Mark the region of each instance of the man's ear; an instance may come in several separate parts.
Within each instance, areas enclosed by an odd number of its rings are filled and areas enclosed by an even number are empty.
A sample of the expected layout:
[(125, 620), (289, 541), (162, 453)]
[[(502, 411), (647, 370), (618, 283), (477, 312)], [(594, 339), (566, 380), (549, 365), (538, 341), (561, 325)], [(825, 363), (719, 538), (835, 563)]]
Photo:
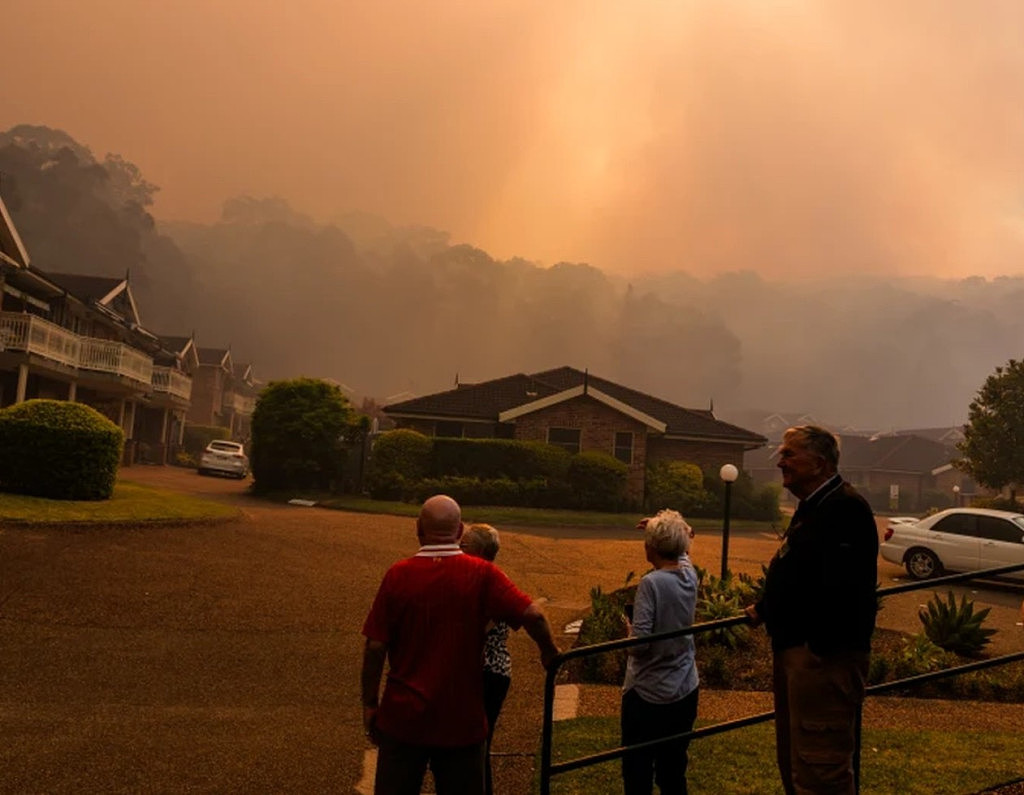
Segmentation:
[(463, 535), (465, 528), (464, 522), (460, 521), (456, 537), (456, 541), (459, 541)]

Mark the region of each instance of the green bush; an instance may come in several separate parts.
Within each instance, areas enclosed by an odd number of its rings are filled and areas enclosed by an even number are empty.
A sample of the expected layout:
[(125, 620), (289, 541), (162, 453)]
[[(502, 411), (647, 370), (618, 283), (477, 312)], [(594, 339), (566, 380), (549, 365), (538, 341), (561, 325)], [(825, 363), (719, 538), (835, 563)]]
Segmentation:
[(252, 418), (252, 447), (250, 454), (255, 490), (263, 492), (277, 490), (339, 490), (347, 476), (345, 469), (348, 448), (361, 444), (369, 420), (355, 411), (337, 385), (318, 379), (300, 378), (270, 383), (260, 394)]
[(708, 498), (701, 469), (696, 464), (679, 461), (658, 461), (648, 466), (646, 474), (646, 505), (649, 510), (674, 509), (685, 515), (698, 515)]
[(430, 474), (432, 440), (423, 434), (407, 429), (398, 429), (381, 434), (374, 440), (370, 455), (366, 480), (367, 491), (375, 499), (413, 499), (410, 493), (418, 483)]
[(124, 444), (124, 434), (120, 428), (93, 408), (80, 403), (49, 400), (29, 400), (0, 411), (0, 489), (9, 492), (55, 499), (80, 500), (108, 500), (113, 493)]
[(1017, 500), (1004, 497), (976, 497), (971, 500), (971, 506), (974, 507), (1017, 512), (1021, 511), (1021, 505)]
[(918, 616), (930, 641), (939, 647), (962, 656), (978, 656), (984, 647), (991, 642), (990, 638), (996, 630), (981, 628), (990, 611), (989, 607), (974, 613), (974, 602), (963, 595), (959, 604), (951, 590), (948, 594), (948, 601), (943, 601), (940, 596), (934, 595), (929, 601), (925, 609), (919, 610)]
[(475, 477), (485, 480), (505, 478), (518, 481), (538, 477), (557, 479), (564, 478), (570, 464), (570, 453), (555, 445), (539, 442), (497, 439), (433, 438), (430, 472), (435, 476), (445, 476), (449, 475)]
[[(730, 498), (730, 515), (735, 518), (774, 522), (780, 520), (779, 498), (780, 490), (778, 484), (767, 484), (757, 488), (748, 473), (741, 471), (737, 480), (732, 484)], [(700, 510), (692, 515), (715, 518), (722, 517), (724, 513), (724, 498), (725, 486), (718, 471), (704, 471), (704, 489), (708, 495)]]
[[(599, 585), (591, 589), (591, 613), (583, 620), (577, 640), (577, 645), (584, 646), (624, 638), (626, 634), (624, 615), (625, 605), (635, 599), (636, 587), (628, 584), (633, 578), (632, 571), (626, 578), (626, 586), (611, 593), (604, 593)], [(573, 671), (581, 682), (621, 684), (624, 676), (628, 654), (624, 648), (615, 651), (583, 657), (577, 661)]]
[(186, 424), (183, 430), (182, 443), (181, 447), (189, 455), (198, 462), (199, 458), (209, 443), (215, 440), (230, 440), (230, 431), (227, 427)]
[(521, 505), (522, 495), (519, 484), (507, 478), (496, 478), (485, 480), (479, 478), (447, 476), (439, 478), (426, 478), (415, 484), (413, 497), (416, 502), (421, 502), (436, 494), (447, 494), (462, 505)]
[(626, 507), (625, 489), (627, 480), (628, 466), (609, 454), (595, 451), (586, 451), (575, 455), (571, 459), (566, 477), (567, 482), (575, 494), (576, 508), (596, 510), (619, 510)]

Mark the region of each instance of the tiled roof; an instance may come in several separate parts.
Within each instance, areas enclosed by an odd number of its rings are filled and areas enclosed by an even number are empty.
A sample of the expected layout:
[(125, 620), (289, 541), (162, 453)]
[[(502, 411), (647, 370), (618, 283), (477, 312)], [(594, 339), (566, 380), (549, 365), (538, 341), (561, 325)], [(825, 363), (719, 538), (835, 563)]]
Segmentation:
[(186, 348), (187, 344), (191, 341), (192, 337), (170, 336), (159, 335), (159, 340), (168, 350), (180, 353)]
[(666, 434), (733, 440), (758, 445), (764, 444), (766, 439), (761, 435), (716, 419), (710, 411), (685, 408), (570, 367), (562, 367), (528, 375), (518, 374), (472, 385), (461, 385), (455, 389), (388, 405), (383, 411), (391, 416), (434, 416), (496, 422), (501, 412), (580, 386), (586, 381), (588, 385), (666, 424)]
[(46, 277), (76, 297), (84, 301), (99, 301), (124, 282), (123, 278), (95, 276), (76, 274), (60, 274), (47, 272)]
[(927, 472), (951, 462), (956, 456), (956, 451), (951, 447), (917, 435), (902, 435), (870, 438), (849, 436), (841, 438), (840, 469), (862, 469), (910, 472)]
[[(927, 473), (956, 459), (955, 449), (923, 437), (910, 435), (871, 437), (840, 434), (840, 452), (839, 471), (875, 471)], [(755, 453), (749, 464), (752, 468), (773, 468), (777, 463), (774, 447)]]
[(223, 363), (225, 358), (228, 354), (228, 349), (197, 347), (197, 353), (200, 364), (205, 365), (214, 365), (219, 366)]

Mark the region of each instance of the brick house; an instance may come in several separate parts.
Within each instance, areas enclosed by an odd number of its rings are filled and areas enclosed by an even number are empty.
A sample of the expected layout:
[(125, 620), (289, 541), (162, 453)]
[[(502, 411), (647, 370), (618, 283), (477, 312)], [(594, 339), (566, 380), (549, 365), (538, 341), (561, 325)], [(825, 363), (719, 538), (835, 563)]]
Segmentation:
[(193, 376), (193, 390), (191, 406), (186, 419), (190, 424), (226, 427), (234, 439), (248, 440), (251, 430), (251, 416), (254, 409), (258, 383), (254, 380), (252, 364), (234, 364), (230, 349), (195, 347), (197, 359)]
[[(953, 444), (947, 443), (956, 438), (955, 430), (943, 436), (930, 436), (914, 431), (866, 436), (840, 433), (840, 454), (839, 469), (843, 476), (871, 501), (876, 510), (892, 509), (901, 511), (920, 512), (932, 507), (948, 507), (960, 500), (965, 501), (981, 491), (970, 477), (953, 467), (951, 462), (960, 457)], [(750, 463), (751, 473), (756, 483), (781, 483), (781, 475), (777, 468), (774, 447), (755, 453)], [(783, 495), (792, 500), (784, 490)]]
[(763, 436), (716, 419), (710, 410), (688, 409), (567, 366), (532, 374), (518, 374), (476, 384), (459, 384), (455, 389), (386, 405), (382, 410), (400, 428), (409, 428), (431, 436), (518, 439), (558, 444), (573, 453), (593, 450), (607, 452), (628, 465), (627, 493), (633, 499), (642, 499), (647, 464), (665, 460), (685, 461), (697, 464), (706, 471), (715, 471), (728, 462), (742, 469), (744, 452), (762, 447), (767, 442)]

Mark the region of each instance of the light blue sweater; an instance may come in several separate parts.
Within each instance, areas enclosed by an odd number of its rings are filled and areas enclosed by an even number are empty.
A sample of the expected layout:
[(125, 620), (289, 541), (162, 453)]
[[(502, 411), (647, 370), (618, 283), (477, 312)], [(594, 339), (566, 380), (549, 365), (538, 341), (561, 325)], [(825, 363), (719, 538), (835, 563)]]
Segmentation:
[[(695, 660), (695, 646), (692, 634), (630, 648), (623, 688), (623, 693), (634, 687), (643, 700), (653, 703), (669, 703), (682, 699), (698, 687), (699, 680)], [(635, 599), (632, 636), (638, 637), (688, 627), (694, 620), (698, 580), (696, 572), (688, 558), (684, 555), (678, 568), (654, 570), (645, 575), (640, 582)]]

